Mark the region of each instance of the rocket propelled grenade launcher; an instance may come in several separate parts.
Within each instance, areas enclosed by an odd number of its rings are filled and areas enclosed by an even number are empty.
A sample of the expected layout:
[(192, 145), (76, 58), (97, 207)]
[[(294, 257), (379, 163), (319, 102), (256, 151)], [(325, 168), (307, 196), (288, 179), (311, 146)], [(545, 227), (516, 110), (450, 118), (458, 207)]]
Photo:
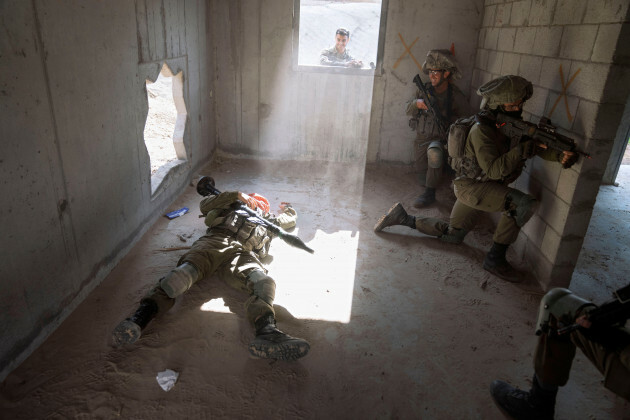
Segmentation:
[[(296, 247), (306, 251), (312, 254), (314, 250), (310, 248), (297, 236), (289, 233), (280, 227), (259, 216), (256, 212), (248, 207), (244, 204), (239, 204), (239, 210), (242, 210), (246, 212), (251, 216), (257, 218), (267, 229), (275, 234), (285, 242), (294, 247)], [(222, 193), (215, 186), (215, 182), (213, 178), (208, 176), (204, 176), (197, 182), (197, 191), (201, 196), (216, 195)]]

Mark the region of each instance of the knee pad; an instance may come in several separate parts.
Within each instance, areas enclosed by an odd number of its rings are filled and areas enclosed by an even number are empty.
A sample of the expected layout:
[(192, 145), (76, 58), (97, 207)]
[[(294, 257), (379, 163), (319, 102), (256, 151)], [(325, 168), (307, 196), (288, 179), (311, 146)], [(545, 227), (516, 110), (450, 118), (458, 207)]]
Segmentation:
[(195, 266), (187, 262), (186, 262), (172, 270), (165, 277), (160, 280), (160, 286), (170, 298), (175, 298), (185, 292), (199, 279), (200, 274)]
[(273, 279), (260, 270), (255, 270), (247, 275), (246, 280), (251, 286), (252, 294), (266, 302), (267, 304), (272, 305), (275, 297), (275, 291), (276, 285)]
[(596, 307), (593, 303), (574, 294), (570, 290), (563, 288), (553, 288), (543, 296), (540, 305), (536, 329), (536, 336), (549, 331), (550, 318), (552, 314), (555, 319), (570, 323), (574, 321), (577, 315), (586, 307)]
[(518, 190), (511, 190), (506, 197), (506, 209), (515, 220), (517, 227), (523, 227), (526, 222), (532, 217), (538, 206), (538, 201), (533, 196), (524, 193)]
[(442, 167), (444, 160), (444, 150), (441, 141), (432, 141), (429, 145), (427, 149), (427, 158), (429, 167), (435, 169)]

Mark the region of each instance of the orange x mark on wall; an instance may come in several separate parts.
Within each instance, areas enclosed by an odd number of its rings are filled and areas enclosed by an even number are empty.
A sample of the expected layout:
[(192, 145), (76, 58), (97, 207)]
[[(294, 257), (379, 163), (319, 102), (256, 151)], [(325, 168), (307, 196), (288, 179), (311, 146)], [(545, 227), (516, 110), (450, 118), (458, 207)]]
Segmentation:
[(412, 59), (419, 69), (421, 70), (421, 66), (413, 55), (410, 50), (418, 40), (419, 38), (418, 36), (408, 47), (404, 40), (401, 34), (399, 32), (398, 35), (405, 49), (405, 51), (398, 59), (393, 66), (394, 69), (396, 69), (404, 57), (408, 54)]
[(559, 70), (562, 86), (562, 91), (556, 100), (550, 112), (549, 117), (553, 115), (556, 107), (561, 99), (564, 98), (565, 107), (567, 115), (568, 120), (572, 121), (573, 117), (570, 112), (569, 107), (567, 94), (567, 90), (570, 85), (574, 80), (581, 70), (580, 67), (569, 80), (565, 83), (562, 66), (560, 63)]

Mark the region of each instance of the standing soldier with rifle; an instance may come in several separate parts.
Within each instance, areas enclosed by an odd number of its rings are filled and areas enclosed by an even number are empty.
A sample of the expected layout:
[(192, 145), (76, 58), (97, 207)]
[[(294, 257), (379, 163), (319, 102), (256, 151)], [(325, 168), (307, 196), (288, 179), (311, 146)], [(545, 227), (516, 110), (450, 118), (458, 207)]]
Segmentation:
[(500, 409), (514, 419), (553, 419), (558, 388), (566, 384), (577, 348), (579, 348), (604, 376), (604, 386), (616, 394), (630, 401), (630, 331), (624, 327), (626, 321), (630, 316), (630, 284), (614, 292), (614, 299), (598, 307), (590, 302), (574, 294), (567, 289), (555, 288), (549, 291), (541, 300), (536, 333), (539, 337), (534, 357), (534, 374), (531, 390), (527, 392), (514, 387), (505, 382), (497, 380), (491, 383), (490, 392), (495, 402)]
[(462, 78), (455, 58), (449, 50), (430, 50), (422, 67), (422, 71), (429, 76), (430, 82), (423, 83), (418, 74), (414, 79), (414, 83), (418, 86), (414, 99), (407, 103), (406, 112), (411, 118), (408, 125), (417, 132), (414, 147), (414, 157), (421, 184), (425, 186), (425, 192), (414, 201), (414, 207), (425, 207), (435, 202), (435, 192), (441, 181), (447, 168), (445, 148), (446, 138), (449, 125), (458, 118), (472, 113), (465, 95), (452, 81)]
[[(409, 216), (400, 203), (396, 203), (377, 223), (373, 229), (377, 232), (391, 225), (405, 225), (449, 243), (461, 243), (466, 235), (475, 225), (481, 212), (503, 212), (493, 236), (494, 242), (483, 263), (483, 268), (499, 278), (511, 282), (521, 282), (523, 277), (506, 261), (506, 253), (509, 246), (516, 241), (519, 231), (535, 212), (537, 201), (533, 196), (508, 186), (519, 177), (525, 165), (526, 160), (537, 155), (544, 159), (561, 163), (564, 168), (569, 168), (575, 163), (582, 152), (574, 152), (574, 146), (569, 144), (566, 137), (562, 137), (564, 143), (552, 141), (556, 131), (549, 129), (526, 129), (513, 124), (497, 124), (505, 116), (520, 120), (524, 102), (532, 96), (533, 88), (530, 82), (519, 76), (508, 75), (492, 80), (479, 88), (476, 93), (482, 97), (481, 111), (472, 118), (461, 119), (450, 126), (448, 140), (449, 161), (456, 174), (453, 184), (457, 199), (451, 212), (449, 223), (436, 218)], [(513, 136), (520, 132), (520, 138), (516, 142)], [(508, 135), (504, 134), (503, 129), (508, 129)], [(564, 148), (557, 144), (565, 144)]]
[(190, 250), (181, 257), (176, 268), (163, 277), (141, 302), (134, 314), (120, 323), (113, 332), (113, 342), (119, 346), (133, 343), (139, 339), (142, 331), (153, 318), (169, 310), (175, 304), (175, 298), (188, 290), (195, 282), (216, 272), (226, 275), (230, 285), (249, 294), (245, 307), (248, 320), (254, 325), (256, 336), (249, 346), (250, 353), (256, 357), (272, 359), (293, 360), (304, 357), (311, 347), (305, 340), (290, 336), (277, 329), (273, 304), (275, 293), (275, 282), (268, 274), (261, 261), (267, 255), (272, 237), (279, 236), (293, 245), (312, 252), (297, 236), (286, 233), (284, 229), (296, 226), (297, 212), (288, 203), (277, 217), (269, 212), (269, 203), (265, 198), (257, 194), (248, 195), (238, 191), (220, 192), (214, 188), (214, 180), (204, 176), (197, 185), (197, 191), (205, 196), (200, 203), (200, 209), (208, 228), (206, 234), (194, 242)]

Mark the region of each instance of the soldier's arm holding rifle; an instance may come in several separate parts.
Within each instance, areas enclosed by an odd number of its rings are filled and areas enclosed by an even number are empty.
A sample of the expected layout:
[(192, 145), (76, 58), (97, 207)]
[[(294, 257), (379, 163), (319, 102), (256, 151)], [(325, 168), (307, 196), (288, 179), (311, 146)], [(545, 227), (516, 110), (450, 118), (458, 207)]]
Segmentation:
[[(538, 125), (515, 118), (499, 113), (497, 117), (497, 125), (500, 131), (510, 139), (513, 148), (520, 143), (529, 141), (528, 145), (530, 149), (525, 153), (527, 158), (537, 154), (547, 160), (557, 160), (561, 162), (564, 168), (572, 166), (578, 159), (580, 155), (586, 158), (590, 158), (590, 155), (577, 149), (575, 141), (556, 132), (556, 128), (552, 125), (548, 119), (542, 118)], [(547, 151), (538, 154), (537, 148)]]

